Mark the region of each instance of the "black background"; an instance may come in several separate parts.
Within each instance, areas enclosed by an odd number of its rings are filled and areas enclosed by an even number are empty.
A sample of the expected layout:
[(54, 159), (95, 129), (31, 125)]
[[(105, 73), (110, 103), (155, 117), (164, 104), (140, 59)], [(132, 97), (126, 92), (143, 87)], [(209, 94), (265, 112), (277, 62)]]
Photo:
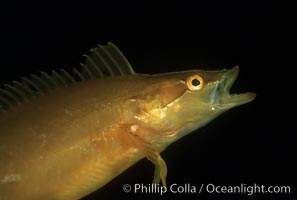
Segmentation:
[[(289, 32), (285, 27), (286, 20), (282, 18), (283, 7), (266, 2), (258, 3), (220, 3), (212, 1), (201, 3), (172, 2), (168, 4), (141, 3), (128, 5), (124, 2), (101, 3), (99, 0), (96, 4), (88, 2), (56, 4), (51, 3), (3, 5), (1, 14), (0, 49), (0, 84), (7, 83), (19, 77), (53, 69), (78, 67), (83, 60), (81, 55), (98, 44), (104, 44), (108, 41), (114, 42), (128, 58), (136, 72), (149, 74), (190, 69), (221, 69), (239, 65), (241, 72), (232, 90), (237, 92), (252, 91), (257, 93), (257, 98), (253, 102), (231, 110), (222, 115), (206, 126), (188, 135), (170, 146), (162, 155), (168, 166), (168, 184), (176, 183), (180, 185), (187, 183), (197, 186), (210, 183), (221, 185), (260, 184), (267, 185), (290, 185), (294, 194), (295, 167), (296, 153), (292, 150), (296, 143), (295, 137), (296, 131), (293, 122), (297, 114), (294, 82), (294, 63), (287, 63), (289, 55), (283, 56), (291, 41), (287, 39)], [(142, 160), (96, 192), (84, 198), (84, 200), (117, 198), (126, 199), (160, 198), (160, 195), (123, 193), (122, 186), (126, 184), (143, 183), (150, 184), (153, 177), (153, 166), (148, 160)], [(161, 198), (194, 199), (224, 198), (229, 199), (233, 197), (240, 199), (248, 195), (205, 194), (167, 194)], [(268, 194), (255, 196), (262, 199), (266, 198), (293, 199), (293, 195)]]

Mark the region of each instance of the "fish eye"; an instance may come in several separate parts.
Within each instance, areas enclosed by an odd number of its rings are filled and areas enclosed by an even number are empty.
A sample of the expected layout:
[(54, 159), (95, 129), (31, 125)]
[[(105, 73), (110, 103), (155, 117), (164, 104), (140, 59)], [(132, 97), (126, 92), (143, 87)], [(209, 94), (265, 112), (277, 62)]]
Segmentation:
[(193, 75), (189, 77), (186, 82), (187, 86), (191, 91), (198, 90), (202, 89), (202, 88), (204, 84), (204, 82), (201, 76), (197, 75)]

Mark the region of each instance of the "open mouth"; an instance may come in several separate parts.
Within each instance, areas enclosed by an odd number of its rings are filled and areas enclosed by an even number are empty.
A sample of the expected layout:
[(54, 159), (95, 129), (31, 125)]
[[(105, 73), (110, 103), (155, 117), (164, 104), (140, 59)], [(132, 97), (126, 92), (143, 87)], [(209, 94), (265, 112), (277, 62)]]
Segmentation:
[(231, 69), (225, 72), (222, 78), (216, 85), (210, 95), (210, 103), (213, 105), (239, 105), (247, 103), (251, 101), (255, 98), (256, 94), (251, 92), (236, 94), (230, 94), (230, 89), (237, 77), (239, 73), (239, 68), (240, 67), (236, 66)]

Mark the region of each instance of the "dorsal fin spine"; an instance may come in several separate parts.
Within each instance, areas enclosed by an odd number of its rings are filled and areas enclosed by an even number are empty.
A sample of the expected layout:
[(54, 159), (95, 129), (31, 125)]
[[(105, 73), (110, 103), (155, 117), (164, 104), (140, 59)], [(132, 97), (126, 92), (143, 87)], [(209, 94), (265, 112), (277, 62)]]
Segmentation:
[(16, 102), (19, 100), (18, 97), (11, 93), (11, 92), (0, 88), (0, 92), (6, 95), (7, 97)]
[(83, 55), (91, 64), (99, 76), (99, 77), (103, 78), (101, 77), (104, 77), (103, 73), (99, 67), (97, 66), (93, 60), (94, 59), (89, 58), (91, 57), (87, 55)]
[[(98, 49), (94, 49), (93, 51), (95, 54), (101, 61), (104, 65), (106, 69), (107, 69), (111, 76), (115, 76), (114, 72), (112, 70), (108, 64), (107, 63), (105, 59), (101, 56), (97, 50)], [(98, 45), (99, 47), (101, 46), (99, 45)]]
[(51, 84), (55, 86), (53, 87), (58, 87), (58, 83), (51, 77), (46, 73), (45, 72), (41, 72), (41, 75), (47, 79), (50, 83), (53, 83)]
[[(1, 96), (0, 97), (0, 101), (4, 103), (4, 104), (8, 106), (12, 106), (13, 105), (12, 102)], [(3, 110), (2, 106), (1, 105), (1, 110)]]
[(9, 90), (13, 91), (19, 96), (23, 99), (26, 99), (26, 94), (24, 93), (19, 89), (11, 85), (7, 84), (3, 85)]
[(75, 68), (73, 68), (74, 73), (82, 80), (80, 81), (85, 81), (86, 80), (79, 71)]
[(106, 49), (107, 48), (102, 47), (104, 46), (98, 45), (101, 49), (103, 52), (104, 50), (104, 52), (115, 66), (116, 68), (119, 72), (122, 77), (124, 74), (124, 73), (119, 66), (117, 62)]
[(63, 78), (54, 70), (52, 70), (52, 74), (54, 78), (57, 78), (65, 87), (67, 84)]
[(34, 94), (31, 90), (27, 88), (25, 84), (22, 84), (17, 81), (13, 81), (14, 85), (18, 86), (20, 88), (24, 90), (22, 91), (26, 91), (24, 92), (28, 93), (28, 96), (33, 96)]
[(69, 81), (71, 83), (75, 83), (76, 82), (74, 78), (66, 71), (64, 69), (60, 69), (62, 75), (63, 73), (64, 77), (66, 77)]
[(120, 56), (122, 60), (124, 60), (125, 63), (129, 70), (129, 73), (134, 74), (135, 74), (135, 73), (131, 65), (127, 59), (123, 54), (119, 48), (114, 44), (112, 42), (108, 42), (108, 45), (111, 45), (117, 52)]
[(85, 64), (81, 63), (80, 64), (82, 67), (86, 72), (90, 79), (93, 80), (95, 79), (94, 75), (92, 74), (90, 70)]
[(51, 88), (47, 85), (49, 84), (45, 84), (47, 83), (40, 78), (34, 74), (31, 74), (32, 80), (33, 82), (35, 79), (35, 83), (38, 84), (39, 82), (39, 85), (44, 87), (47, 91), (49, 89)]
[(21, 77), (21, 80), (30, 86), (30, 85), (38, 92), (42, 92), (42, 90), (32, 81), (25, 77)]

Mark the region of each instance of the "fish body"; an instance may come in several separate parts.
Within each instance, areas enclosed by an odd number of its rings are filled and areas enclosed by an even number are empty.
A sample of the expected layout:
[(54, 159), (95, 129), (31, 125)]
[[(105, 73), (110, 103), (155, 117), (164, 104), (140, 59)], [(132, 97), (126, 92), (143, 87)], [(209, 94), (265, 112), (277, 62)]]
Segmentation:
[[(167, 146), (182, 137), (206, 124), (222, 113), (236, 106), (252, 101), (255, 97), (255, 93), (245, 93), (231, 96), (228, 91), (238, 75), (238, 66), (230, 70), (209, 71), (195, 70), (152, 75), (136, 74), (121, 52), (110, 42), (106, 47), (100, 46), (92, 52), (92, 56), (86, 56), (86, 62), (81, 71), (74, 70), (82, 81), (74, 81), (73, 76), (54, 74), (48, 75), (42, 92), (43, 82), (33, 77), (22, 82), (23, 90), (18, 87), (15, 93), (7, 94), (2, 107), (7, 106), (0, 115), (0, 200), (37, 199), (64, 200), (79, 199), (100, 188), (131, 166), (143, 158), (147, 158), (155, 164), (154, 182), (166, 185), (167, 166), (160, 154)], [(13, 105), (12, 99), (22, 92), (29, 97)], [(60, 77), (66, 83), (66, 77), (71, 84), (62, 84), (57, 81)], [(41, 94), (31, 96), (27, 94), (37, 92)], [(53, 83), (51, 89), (49, 82)]]

